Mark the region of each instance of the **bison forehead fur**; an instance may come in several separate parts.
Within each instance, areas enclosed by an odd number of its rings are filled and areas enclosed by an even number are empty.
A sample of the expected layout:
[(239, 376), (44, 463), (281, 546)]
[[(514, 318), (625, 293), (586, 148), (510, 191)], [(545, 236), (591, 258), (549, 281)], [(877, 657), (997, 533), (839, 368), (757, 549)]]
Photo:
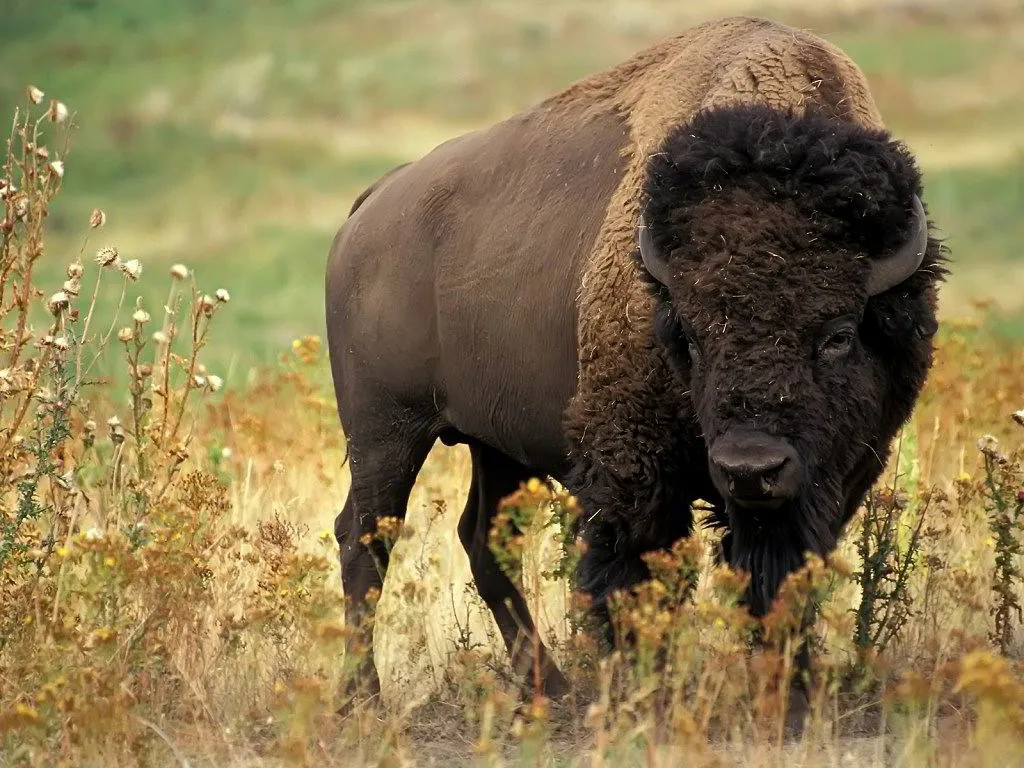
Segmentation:
[(815, 107), (802, 112), (774, 109), (755, 104), (707, 109), (698, 113), (693, 120), (671, 132), (647, 163), (643, 192), (647, 219), (664, 249), (703, 242), (693, 228), (700, 218), (700, 207), (722, 201), (738, 189), (746, 190), (763, 207), (789, 201), (803, 219), (793, 237), (806, 236), (811, 228), (828, 237), (831, 244), (875, 256), (897, 246), (906, 236), (909, 223), (907, 206), (912, 194), (922, 195), (920, 174), (910, 153), (886, 131), (836, 119)]

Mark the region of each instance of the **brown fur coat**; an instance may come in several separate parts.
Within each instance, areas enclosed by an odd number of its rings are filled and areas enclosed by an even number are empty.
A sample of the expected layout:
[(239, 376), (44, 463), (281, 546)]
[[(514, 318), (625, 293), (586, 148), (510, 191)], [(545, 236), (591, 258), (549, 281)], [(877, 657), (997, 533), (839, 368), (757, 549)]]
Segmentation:
[(656, 380), (664, 373), (649, 353), (653, 297), (639, 278), (633, 254), (636, 244), (636, 228), (645, 162), (671, 129), (691, 119), (702, 108), (749, 102), (798, 111), (810, 104), (870, 128), (884, 127), (862, 72), (840, 49), (811, 33), (761, 19), (738, 17), (701, 24), (644, 50), (623, 63), (580, 81), (538, 106), (556, 112), (563, 106), (586, 104), (595, 115), (612, 111), (625, 116), (630, 130), (624, 174), (609, 204), (585, 272), (578, 300), (579, 384), (567, 412), (567, 429), (575, 447), (584, 439), (592, 459), (617, 466), (620, 476), (651, 474), (638, 465), (651, 457), (643, 451), (631, 458), (620, 454), (621, 445), (650, 446), (656, 454), (658, 438), (675, 416), (652, 397), (661, 389)]

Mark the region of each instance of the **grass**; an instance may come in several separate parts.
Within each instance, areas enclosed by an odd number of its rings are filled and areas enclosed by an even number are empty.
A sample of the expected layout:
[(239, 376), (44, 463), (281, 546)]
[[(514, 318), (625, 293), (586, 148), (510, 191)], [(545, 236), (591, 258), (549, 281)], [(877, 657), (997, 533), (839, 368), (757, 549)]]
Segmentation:
[[(683, 26), (714, 15), (702, 4), (613, 3), (596, 12), (593, 4), (570, 0), (557, 4), (399, 0), (377, 3), (312, 0), (287, 4), (216, 0), (165, 5), (154, 2), (58, 0), (45, 6), (20, 0), (7, 5), (0, 57), (0, 106), (8, 114), (29, 81), (66, 96), (78, 125), (64, 190), (53, 212), (50, 247), (69, 256), (78, 249), (77, 228), (95, 205), (109, 212), (108, 236), (155, 271), (186, 261), (214, 280), (231, 274), (233, 288), (269, 307), (284, 307), (298, 288), (319, 298), (326, 250), (353, 197), (391, 165), (413, 159), (447, 138), (499, 119)], [(1014, 41), (1024, 16), (935, 16), (921, 21), (875, 9), (844, 17), (792, 0), (754, 12), (811, 27), (844, 47), (867, 72), (884, 116), (920, 155), (926, 172), (927, 198), (954, 248), (957, 267), (943, 306), (951, 317), (969, 310), (971, 298), (989, 298), (1009, 317), (1002, 329), (1017, 329), (1024, 287), (1008, 265), (1020, 257), (1020, 121), (1024, 116), (1020, 79), (1024, 63)], [(246, 377), (251, 367), (274, 360), (287, 333), (273, 328), (279, 317), (270, 311), (265, 317), (248, 316), (233, 327), (233, 341), (213, 351), (216, 360)], [(321, 318), (301, 309), (289, 319), (307, 333), (323, 333)], [(720, 13), (750, 11), (739, 1)], [(42, 277), (59, 278), (59, 258), (49, 273)]]
[[(43, 15), (40, 5), (14, 0), (0, 32), (0, 103), (10, 114), (31, 81), (78, 110), (63, 180), (38, 163), (32, 211), (3, 257), (38, 294), (22, 309), (4, 285), (0, 360), (0, 764), (151, 765), (679, 765), (1012, 765), (1021, 752), (1024, 683), (1020, 561), (1024, 431), (1010, 416), (1022, 407), (1021, 162), (1006, 145), (1006, 127), (1024, 106), (1014, 90), (992, 86), (994, 73), (1017, 73), (1011, 34), (1023, 20), (917, 22), (864, 12), (853, 22), (788, 4), (778, 15), (811, 21), (861, 59), (891, 120), (923, 156), (929, 204), (955, 254), (934, 370), (894, 460), (831, 563), (814, 564), (795, 581), (766, 626), (774, 644), (761, 654), (744, 651), (749, 624), (729, 603), (739, 576), (711, 569), (708, 537), (682, 542), (619, 616), (644, 639), (636, 653), (599, 661), (585, 637), (573, 633), (569, 584), (551, 575), (558, 531), (530, 525), (519, 542), (528, 601), (578, 692), (563, 705), (518, 698), (494, 622), (475, 593), (455, 528), (469, 482), (466, 451), (436, 448), (419, 477), (378, 606), (375, 634), (384, 697), (340, 718), (334, 713), (361, 649), (343, 616), (332, 527), (349, 482), (326, 363), (316, 336), (322, 333), (322, 269), (327, 246), (352, 197), (382, 171), (466, 127), (486, 122), (624, 55), (702, 10), (652, 3), (592, 5), (434, 2), (281, 4), (232, 0), (186, 3), (61, 1)], [(789, 618), (811, 591), (823, 596), (815, 715), (801, 739), (780, 739), (779, 683), (791, 659)], [(145, 264), (138, 282), (91, 259), (107, 243)], [(175, 355), (153, 340), (171, 285), (177, 290)], [(79, 294), (54, 316), (44, 307), (81, 253)], [(540, 487), (521, 491), (515, 503), (540, 519), (552, 494)], [(671, 672), (648, 665), (654, 647), (671, 649)], [(31, 312), (31, 335), (21, 347), (10, 332)], [(172, 281), (169, 269), (187, 263), (197, 283)], [(94, 206), (109, 215), (103, 227), (85, 226)], [(62, 146), (58, 127), (44, 123), (50, 149)], [(84, 375), (75, 364), (79, 356), (100, 361)], [(223, 286), (231, 302), (201, 303)], [(138, 296), (150, 317), (132, 318)]]
[[(47, 324), (18, 345), (5, 335), (0, 471), (11, 479), (0, 498), (0, 765), (105, 765), (607, 765), (847, 765), (987, 765), (1012, 763), (1024, 731), (1020, 560), (1024, 537), (1024, 409), (1014, 417), (1023, 371), (1018, 342), (997, 338), (982, 321), (947, 323), (940, 332), (935, 369), (889, 468), (836, 554), (796, 575), (763, 623), (767, 649), (747, 651), (751, 622), (734, 603), (745, 576), (711, 566), (712, 537), (702, 531), (651, 562), (656, 577), (623, 600), (615, 620), (638, 637), (635, 651), (600, 658), (586, 635), (575, 633), (568, 583), (557, 573), (558, 529), (543, 526), (552, 504), (573, 509), (564, 493), (530, 482), (509, 500), (523, 528), (503, 544), (506, 561), (521, 573), (534, 614), (575, 690), (566, 703), (520, 697), (493, 622), (473, 588), (455, 527), (468, 482), (464, 449), (435, 449), (418, 478), (406, 521), (381, 531), (393, 555), (374, 625), (384, 696), (339, 716), (362, 646), (358, 628), (344, 622), (331, 522), (348, 481), (343, 440), (324, 379), (327, 366), (317, 338), (297, 339), (284, 359), (248, 387), (216, 392), (204, 367), (209, 339), (232, 328), (224, 320), (259, 305), (238, 297), (200, 301), (214, 287), (144, 271), (137, 283), (117, 268), (88, 262), (69, 266), (68, 304), (53, 305)], [(783, 739), (781, 685), (791, 667), (798, 619), (810, 594), (822, 600), (810, 723), (800, 738)], [(20, 186), (33, 200), (0, 262), (31, 288), (48, 217), (41, 215), (60, 192), (59, 177), (30, 155)], [(88, 289), (97, 277), (119, 291), (124, 283), (170, 297), (168, 323), (179, 329), (171, 346), (151, 337), (163, 315), (119, 314), (117, 341), (84, 332), (94, 306)], [(113, 382), (96, 383), (77, 364), (103, 354), (118, 375)], [(18, 328), (29, 309), (5, 301), (4, 329)], [(669, 669), (651, 664), (657, 649), (669, 651)]]
[(922, 24), (917, 27), (914, 34), (900, 40), (898, 45), (879, 35), (877, 30), (861, 30), (837, 34), (833, 42), (847, 52), (858, 64), (869, 78), (932, 79), (960, 76), (973, 71), (982, 70), (1007, 49), (1002, 46), (993, 51), (992, 38), (986, 34), (966, 34), (955, 26), (947, 24), (936, 25)]

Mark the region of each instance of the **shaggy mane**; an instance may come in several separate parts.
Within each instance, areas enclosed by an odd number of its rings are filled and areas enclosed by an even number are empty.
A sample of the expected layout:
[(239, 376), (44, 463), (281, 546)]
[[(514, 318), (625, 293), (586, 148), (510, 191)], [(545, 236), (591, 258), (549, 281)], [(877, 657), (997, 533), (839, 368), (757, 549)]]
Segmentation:
[[(648, 161), (643, 187), (646, 222), (656, 245), (666, 254), (688, 245), (693, 219), (699, 203), (725, 198), (738, 188), (769, 204), (790, 200), (805, 214), (817, 233), (839, 245), (876, 258), (899, 246), (909, 234), (911, 195), (923, 197), (921, 176), (914, 159), (906, 147), (886, 131), (841, 120), (814, 108), (801, 113), (752, 104), (722, 106), (698, 112), (694, 119), (671, 132)], [(938, 248), (931, 248), (922, 268), (937, 277), (942, 272)]]

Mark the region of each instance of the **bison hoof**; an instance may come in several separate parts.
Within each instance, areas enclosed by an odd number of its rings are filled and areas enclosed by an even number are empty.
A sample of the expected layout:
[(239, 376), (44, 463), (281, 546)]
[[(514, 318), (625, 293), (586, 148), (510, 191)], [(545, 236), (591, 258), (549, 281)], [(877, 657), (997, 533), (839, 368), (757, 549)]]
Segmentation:
[(559, 670), (555, 669), (551, 669), (545, 676), (542, 682), (542, 693), (549, 698), (553, 700), (558, 700), (567, 695), (570, 689), (568, 682)]
[(785, 715), (784, 729), (785, 739), (799, 739), (805, 731), (807, 718), (810, 714), (811, 708), (809, 699), (803, 687), (798, 685), (793, 685), (790, 690)]
[(380, 684), (376, 671), (372, 670), (356, 678), (350, 678), (342, 684), (339, 696), (341, 703), (336, 710), (336, 714), (341, 717), (346, 717), (368, 706), (372, 706), (380, 702)]

